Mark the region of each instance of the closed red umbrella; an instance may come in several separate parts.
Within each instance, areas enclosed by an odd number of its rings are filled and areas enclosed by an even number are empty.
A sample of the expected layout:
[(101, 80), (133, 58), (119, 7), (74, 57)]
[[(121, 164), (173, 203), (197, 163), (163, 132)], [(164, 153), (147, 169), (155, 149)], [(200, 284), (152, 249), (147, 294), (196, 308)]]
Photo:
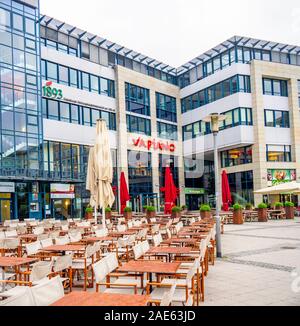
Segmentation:
[(125, 213), (124, 212), (124, 210), (127, 205), (127, 203), (130, 199), (129, 191), (128, 188), (124, 172), (121, 173), (120, 182), (120, 198), (121, 210), (121, 214)]
[(172, 209), (175, 205), (177, 197), (177, 189), (174, 182), (173, 176), (171, 172), (170, 167), (166, 167), (165, 176), (165, 187), (161, 189), (165, 194), (165, 214), (170, 214), (172, 213)]
[(230, 189), (228, 178), (228, 176), (225, 170), (224, 170), (222, 174), (222, 194), (223, 210), (225, 211), (229, 211), (229, 207), (232, 202), (231, 190)]

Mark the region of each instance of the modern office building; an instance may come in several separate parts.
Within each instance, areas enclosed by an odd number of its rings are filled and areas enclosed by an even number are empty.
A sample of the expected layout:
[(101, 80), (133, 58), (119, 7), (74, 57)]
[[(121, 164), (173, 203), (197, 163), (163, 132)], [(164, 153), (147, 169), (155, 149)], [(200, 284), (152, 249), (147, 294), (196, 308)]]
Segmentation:
[(159, 208), (163, 203), (164, 167), (170, 164), (179, 192), (179, 203), (188, 205), (190, 209), (197, 209), (201, 203), (214, 201), (213, 141), (209, 125), (201, 121), (208, 115), (215, 112), (225, 114), (228, 119), (220, 126), (219, 155), (221, 167), (227, 171), (235, 201), (259, 203), (263, 197), (253, 195), (253, 191), (275, 183), (300, 179), (300, 114), (300, 47), (235, 36), (180, 67), (175, 68), (130, 49), (40, 13), (38, 0), (0, 0), (0, 65), (1, 121), (0, 162), (0, 205), (1, 219), (35, 217), (33, 218), (82, 216), (90, 195), (85, 189), (85, 182), (89, 147), (94, 144), (96, 120), (100, 118), (105, 119), (110, 133), (111, 150), (114, 164), (114, 190), (118, 198), (118, 182), (121, 171), (125, 172), (128, 180), (133, 208), (141, 210), (143, 205), (151, 203)]

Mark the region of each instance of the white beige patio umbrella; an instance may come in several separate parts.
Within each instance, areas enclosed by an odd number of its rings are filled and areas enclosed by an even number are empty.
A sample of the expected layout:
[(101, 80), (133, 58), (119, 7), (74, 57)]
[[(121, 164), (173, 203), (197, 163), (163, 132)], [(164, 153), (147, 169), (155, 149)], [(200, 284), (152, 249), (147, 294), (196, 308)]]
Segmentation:
[(90, 149), (88, 167), (86, 189), (90, 191), (91, 194), (90, 205), (95, 208), (95, 220), (97, 225), (97, 209), (99, 208), (103, 210), (102, 217), (102, 224), (105, 229), (105, 209), (112, 206), (115, 200), (115, 197), (112, 189), (113, 173), (112, 159), (110, 147), (109, 136), (105, 120), (98, 120), (96, 127), (96, 137), (95, 146)]
[(300, 193), (300, 183), (298, 183), (295, 181), (292, 182), (284, 183), (270, 187), (262, 189), (253, 192), (256, 194), (272, 195), (289, 194)]

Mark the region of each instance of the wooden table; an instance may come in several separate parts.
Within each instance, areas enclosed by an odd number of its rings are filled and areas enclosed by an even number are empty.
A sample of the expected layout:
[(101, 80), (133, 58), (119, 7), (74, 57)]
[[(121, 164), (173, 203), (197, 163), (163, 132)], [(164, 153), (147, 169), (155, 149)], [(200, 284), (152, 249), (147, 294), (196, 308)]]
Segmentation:
[[(37, 259), (31, 258), (27, 258), (7, 257), (0, 257), (0, 266), (2, 269), (2, 280), (6, 279), (5, 278), (5, 268), (15, 268), (15, 273), (18, 274), (19, 274), (19, 268), (24, 265), (28, 265), (37, 261), (39, 260)], [(2, 292), (6, 291), (5, 290), (5, 282), (3, 282), (2, 285)]]
[(136, 232), (134, 231), (127, 231), (123, 232), (115, 232), (109, 233), (109, 237), (119, 238), (124, 236), (128, 236), (136, 234)]
[(160, 255), (167, 255), (168, 257), (168, 262), (171, 262), (172, 260), (172, 256), (174, 255), (178, 255), (189, 254), (192, 250), (192, 248), (188, 247), (155, 247), (151, 249), (145, 254), (150, 255), (155, 255), (153, 256)]
[(83, 239), (84, 242), (89, 243), (101, 242), (106, 241), (111, 241), (112, 243), (116, 241), (114, 237), (111, 237), (108, 236), (104, 237), (88, 237)]
[(49, 252), (62, 253), (64, 256), (66, 252), (80, 252), (85, 251), (86, 247), (83, 245), (54, 245), (52, 246), (51, 246), (41, 249), (41, 252)]
[(56, 302), (51, 306), (86, 306), (84, 307), (91, 306), (114, 306), (118, 307), (123, 306), (147, 306), (149, 300), (149, 296), (141, 295), (132, 295), (100, 293), (78, 292), (72, 292)]
[(164, 246), (164, 244), (168, 245), (173, 244), (181, 244), (182, 246), (187, 245), (196, 245), (197, 241), (196, 239), (186, 238), (172, 238), (167, 240), (162, 243)]

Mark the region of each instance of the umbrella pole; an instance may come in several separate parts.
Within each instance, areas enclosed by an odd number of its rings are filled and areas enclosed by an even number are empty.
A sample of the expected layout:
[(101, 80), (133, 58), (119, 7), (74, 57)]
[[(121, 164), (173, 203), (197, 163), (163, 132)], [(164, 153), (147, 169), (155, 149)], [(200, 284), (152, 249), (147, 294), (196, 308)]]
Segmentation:
[(105, 209), (103, 206), (102, 213), (102, 225), (103, 229), (106, 229), (106, 224), (105, 213)]
[(94, 212), (95, 217), (94, 215), (95, 221), (96, 226), (98, 224), (97, 215), (97, 208), (95, 205)]

